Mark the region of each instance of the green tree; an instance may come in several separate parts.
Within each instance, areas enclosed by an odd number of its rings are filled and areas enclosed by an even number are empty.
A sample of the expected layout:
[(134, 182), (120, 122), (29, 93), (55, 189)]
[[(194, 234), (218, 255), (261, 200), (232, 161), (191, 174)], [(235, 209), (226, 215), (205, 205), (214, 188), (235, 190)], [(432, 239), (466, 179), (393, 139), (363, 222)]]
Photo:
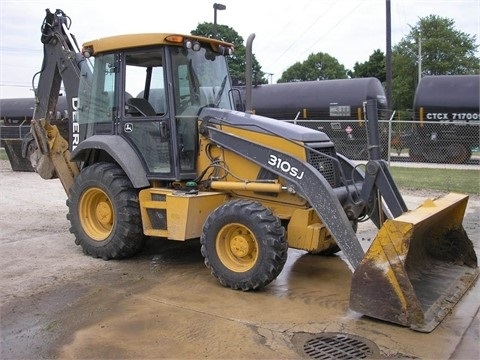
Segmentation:
[[(216, 38), (220, 40), (234, 44), (234, 54), (229, 59), (229, 66), (231, 78), (234, 85), (245, 85), (246, 79), (245, 80), (246, 60), (246, 48), (244, 44), (244, 40), (232, 27), (217, 24), (216, 31)], [(252, 54), (252, 59), (253, 77), (252, 82), (258, 84), (264, 84), (268, 82), (262, 70), (260, 65), (256, 59), (254, 54)], [(205, 22), (198, 25), (197, 28), (191, 31), (192, 35), (208, 37), (213, 37), (214, 29), (214, 23)]]
[(303, 63), (297, 62), (282, 73), (281, 78), (277, 81), (280, 83), (300, 81), (309, 81), (335, 79), (343, 79), (347, 78), (347, 72), (344, 65), (340, 64), (337, 59), (325, 53), (319, 52), (320, 53), (310, 55)]
[(384, 84), (386, 80), (386, 58), (384, 53), (380, 49), (376, 49), (370, 57), (368, 61), (362, 63), (356, 62), (354, 66), (353, 71), (348, 72), (349, 76), (353, 78), (357, 78), (374, 77), (378, 79)]
[(430, 15), (420, 19), (416, 25), (412, 27), (408, 35), (401, 40), (393, 49), (392, 56), (392, 62), (393, 100), (395, 108), (401, 110), (412, 108), (414, 94), (418, 83), (419, 55), (419, 50), (421, 46), (421, 75), (453, 75), (480, 74), (480, 59), (475, 55), (478, 48), (475, 35), (470, 35), (455, 29), (453, 20), (435, 15)]
[(405, 110), (412, 109), (413, 104), (413, 100), (417, 85), (416, 67), (409, 57), (397, 52), (393, 52), (392, 57), (392, 103), (393, 101), (392, 107), (400, 111)]

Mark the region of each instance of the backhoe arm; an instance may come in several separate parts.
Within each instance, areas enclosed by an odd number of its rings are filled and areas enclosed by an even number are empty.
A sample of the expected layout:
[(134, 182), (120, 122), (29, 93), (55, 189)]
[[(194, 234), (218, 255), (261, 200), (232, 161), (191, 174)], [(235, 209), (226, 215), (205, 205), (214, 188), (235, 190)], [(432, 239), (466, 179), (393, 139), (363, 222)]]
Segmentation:
[[(28, 149), (28, 155), (34, 169), (42, 178), (47, 179), (58, 177), (61, 181), (64, 188), (67, 193), (75, 177), (78, 173), (78, 168), (76, 164), (70, 161), (69, 144), (69, 128), (73, 125), (72, 116), (77, 98), (80, 79), (80, 66), (84, 59), (73, 36), (69, 31), (70, 20), (63, 11), (57, 9), (54, 14), (47, 9), (42, 28), (41, 40), (44, 45), (44, 55), (42, 67), (39, 73), (38, 85), (35, 91), (35, 105), (30, 134), (23, 149)], [(55, 112), (62, 82), (65, 89), (69, 111), (69, 124), (61, 123), (55, 124)]]

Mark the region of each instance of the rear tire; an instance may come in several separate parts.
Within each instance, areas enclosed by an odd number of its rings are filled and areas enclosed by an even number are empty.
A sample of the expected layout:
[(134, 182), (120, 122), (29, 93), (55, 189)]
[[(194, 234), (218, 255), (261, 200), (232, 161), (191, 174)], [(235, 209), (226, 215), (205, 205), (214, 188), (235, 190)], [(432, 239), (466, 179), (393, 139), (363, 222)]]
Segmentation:
[(84, 253), (96, 258), (101, 258), (106, 260), (126, 258), (134, 255), (143, 247), (144, 238), (137, 192), (124, 172), (119, 166), (113, 163), (97, 163), (82, 170), (75, 180), (70, 190), (67, 204), (69, 211), (67, 218), (71, 224), (70, 232), (75, 235), (75, 243), (81, 246)]
[(222, 205), (209, 215), (205, 224), (201, 238), (201, 252), (205, 259), (205, 263), (212, 273), (224, 286), (245, 291), (259, 289), (267, 285), (279, 275), (283, 268), (287, 259), (288, 247), (285, 235), (285, 230), (280, 221), (269, 209), (263, 207), (260, 203), (248, 200), (233, 200)]

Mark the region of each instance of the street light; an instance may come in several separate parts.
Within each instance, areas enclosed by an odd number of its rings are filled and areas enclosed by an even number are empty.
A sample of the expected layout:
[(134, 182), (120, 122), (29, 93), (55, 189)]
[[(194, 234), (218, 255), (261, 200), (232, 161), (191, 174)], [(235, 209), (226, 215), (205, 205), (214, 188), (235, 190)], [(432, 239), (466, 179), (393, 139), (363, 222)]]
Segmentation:
[(270, 80), (270, 82), (268, 83), (272, 84), (273, 82), (273, 75), (275, 74), (271, 73), (265, 73), (265, 75), (269, 76)]
[(213, 4), (214, 14), (214, 22), (213, 37), (216, 38), (217, 34), (217, 10), (225, 10), (226, 8), (226, 6), (222, 4), (216, 3)]

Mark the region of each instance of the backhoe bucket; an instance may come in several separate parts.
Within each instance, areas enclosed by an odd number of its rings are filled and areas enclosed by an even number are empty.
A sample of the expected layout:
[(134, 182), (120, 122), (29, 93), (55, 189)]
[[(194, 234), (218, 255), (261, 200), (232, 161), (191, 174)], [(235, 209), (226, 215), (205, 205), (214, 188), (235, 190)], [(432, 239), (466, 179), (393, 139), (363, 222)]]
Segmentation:
[(33, 172), (34, 170), (29, 160), (22, 156), (22, 139), (5, 139), (4, 142), (5, 151), (9, 160), (12, 170), (15, 171)]
[(371, 317), (402, 325), (421, 332), (430, 332), (438, 325), (474, 282), (478, 275), (477, 259), (472, 242), (468, 237), (462, 225), (464, 215), (469, 196), (452, 193), (436, 200), (428, 200), (414, 211), (408, 211), (394, 219), (385, 222), (353, 275), (350, 299), (350, 309)]

